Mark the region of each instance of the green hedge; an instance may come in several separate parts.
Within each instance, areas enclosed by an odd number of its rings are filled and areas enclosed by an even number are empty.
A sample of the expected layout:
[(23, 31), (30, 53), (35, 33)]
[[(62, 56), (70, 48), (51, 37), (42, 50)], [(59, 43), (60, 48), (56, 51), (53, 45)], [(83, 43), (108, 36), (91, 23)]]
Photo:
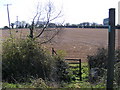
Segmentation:
[[(107, 68), (108, 54), (108, 50), (104, 48), (98, 48), (97, 52), (93, 55), (88, 55), (87, 59), (88, 59), (89, 68), (91, 69), (92, 68), (96, 68), (97, 73), (97, 77), (95, 78), (91, 77), (91, 73), (90, 76), (90, 81), (93, 82), (100, 81), (101, 77), (102, 78), (106, 79)], [(119, 68), (120, 64), (120, 49), (117, 49), (115, 52), (115, 71), (114, 69), (115, 73), (115, 77), (114, 78), (115, 84), (119, 86), (120, 84), (119, 85), (120, 81), (120, 78), (119, 80), (120, 74), (120, 66)]]
[[(57, 76), (57, 73), (59, 69), (62, 69), (62, 71), (67, 70), (67, 66), (64, 62), (60, 64), (61, 61), (64, 61), (63, 58), (57, 57), (56, 58), (50, 55), (45, 49), (41, 48), (41, 45), (34, 40), (28, 39), (30, 38), (24, 39), (14, 39), (10, 38), (3, 42), (3, 46), (2, 63), (2, 77), (3, 81), (12, 83), (23, 82), (30, 82), (31, 77), (33, 79), (42, 78), (44, 80), (55, 80), (54, 76)], [(59, 78), (59, 79), (64, 81), (65, 80), (69, 77), (65, 77), (64, 75), (68, 75), (68, 73), (64, 74), (63, 72), (61, 76), (59, 74), (59, 77), (64, 76), (64, 78)], [(58, 64), (62, 65), (60, 66), (62, 67), (58, 67)], [(63, 66), (66, 67), (64, 70)]]

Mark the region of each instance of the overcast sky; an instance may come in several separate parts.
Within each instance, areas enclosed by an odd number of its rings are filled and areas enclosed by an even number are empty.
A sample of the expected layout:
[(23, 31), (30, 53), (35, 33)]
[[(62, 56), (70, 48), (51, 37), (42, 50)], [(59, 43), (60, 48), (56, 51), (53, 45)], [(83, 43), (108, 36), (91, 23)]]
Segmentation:
[[(108, 17), (108, 14), (109, 8), (116, 8), (116, 20), (117, 22), (118, 12), (118, 3), (120, 0), (50, 0), (54, 4), (56, 11), (62, 10), (63, 17), (57, 22), (60, 22), (65, 21), (65, 23), (78, 24), (82, 22), (95, 22), (99, 24), (101, 24), (103, 23), (103, 19)], [(11, 23), (14, 23), (16, 20), (16, 16), (18, 16), (19, 21), (25, 21), (30, 23), (32, 19), (35, 14), (38, 3), (39, 2), (41, 6), (44, 6), (49, 0), (0, 0), (0, 27), (2, 27), (6, 25), (8, 25), (7, 11), (7, 7), (3, 5), (8, 4), (12, 4), (9, 6), (10, 18)]]

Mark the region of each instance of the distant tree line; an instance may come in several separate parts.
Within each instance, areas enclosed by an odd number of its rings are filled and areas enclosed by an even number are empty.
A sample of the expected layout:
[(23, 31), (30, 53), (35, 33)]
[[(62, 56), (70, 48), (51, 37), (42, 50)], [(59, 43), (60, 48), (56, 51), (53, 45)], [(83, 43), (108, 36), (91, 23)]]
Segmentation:
[[(20, 29), (21, 28), (30, 28), (31, 26), (31, 24), (24, 22), (26, 21), (20, 21), (22, 22), (19, 21), (14, 22), (16, 23), (11, 23), (11, 27), (10, 28), (14, 29), (16, 28)], [(46, 24), (46, 22), (38, 21), (37, 21), (35, 25), (36, 28), (43, 28)], [(52, 28), (59, 27), (57, 28), (61, 27), (64, 27), (64, 25), (60, 24), (53, 23), (49, 23), (48, 26), (48, 27)], [(9, 28), (8, 26), (4, 26), (3, 28), (5, 29), (9, 29)]]
[(11, 23), (11, 27), (12, 29), (17, 28), (29, 28), (30, 24), (24, 21), (20, 21), (22, 22), (18, 21), (14, 22), (16, 23)]
[[(109, 25), (104, 24), (106, 25), (102, 24), (92, 23), (86, 22), (85, 22), (78, 24), (73, 24), (67, 23), (63, 26), (66, 28), (109, 28)], [(116, 25), (116, 29), (120, 29), (120, 25), (118, 25), (120, 24)]]
[(84, 23), (76, 24), (72, 24), (66, 23), (65, 26), (67, 28), (108, 28), (108, 25), (104, 25), (95, 23), (83, 22)]
[(11, 27), (6, 26), (2, 27), (5, 29), (13, 28), (11, 29), (18, 28), (29, 28), (30, 26), (30, 24), (25, 22), (26, 21), (20, 21), (22, 22), (18, 21), (14, 22), (16, 23), (11, 23)]
[[(56, 27), (61, 28), (59, 27), (68, 28), (108, 28), (108, 25), (99, 24), (95, 23), (83, 22), (84, 23), (77, 24), (73, 24), (67, 23), (63, 25), (63, 24), (49, 23), (48, 27), (51, 28), (55, 28)], [(20, 29), (18, 28), (30, 28), (31, 26), (32, 25), (24, 21), (19, 22), (21, 21), (16, 21), (15, 23), (11, 23), (11, 27), (12, 29), (16, 28)], [(38, 21), (37, 20), (36, 25), (35, 27), (38, 28), (43, 28), (45, 26), (46, 22)], [(120, 24), (116, 25), (116, 29), (120, 29), (120, 25), (118, 25)], [(9, 27), (8, 26), (4, 26), (4, 29), (9, 29)]]

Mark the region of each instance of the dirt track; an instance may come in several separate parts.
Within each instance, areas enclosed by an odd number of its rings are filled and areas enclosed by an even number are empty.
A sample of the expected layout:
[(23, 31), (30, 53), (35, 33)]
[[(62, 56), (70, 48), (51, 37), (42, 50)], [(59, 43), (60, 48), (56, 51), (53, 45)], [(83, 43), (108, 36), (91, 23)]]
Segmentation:
[[(54, 46), (55, 50), (64, 50), (67, 54), (66, 58), (79, 58), (83, 60), (83, 61), (87, 61), (86, 60), (87, 55), (90, 55), (96, 52), (94, 51), (99, 47), (107, 47), (108, 39), (108, 30), (106, 29), (91, 29), (87, 28), (89, 29), (73, 28), (66, 28), (57, 36), (56, 37), (54, 40), (56, 42), (51, 44), (53, 48)], [(2, 35), (3, 37), (8, 36), (8, 32), (9, 33), (7, 30), (5, 31), (6, 30), (2, 31)], [(24, 30), (24, 32), (22, 29), (22, 33), (28, 33), (28, 30)], [(117, 41), (117, 38), (116, 39)]]

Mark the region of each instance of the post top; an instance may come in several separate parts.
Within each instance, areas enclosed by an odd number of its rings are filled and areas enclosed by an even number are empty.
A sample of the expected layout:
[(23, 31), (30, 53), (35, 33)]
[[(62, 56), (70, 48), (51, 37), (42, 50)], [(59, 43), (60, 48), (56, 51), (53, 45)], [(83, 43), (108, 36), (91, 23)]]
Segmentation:
[(115, 8), (111, 8), (108, 10), (115, 10)]

